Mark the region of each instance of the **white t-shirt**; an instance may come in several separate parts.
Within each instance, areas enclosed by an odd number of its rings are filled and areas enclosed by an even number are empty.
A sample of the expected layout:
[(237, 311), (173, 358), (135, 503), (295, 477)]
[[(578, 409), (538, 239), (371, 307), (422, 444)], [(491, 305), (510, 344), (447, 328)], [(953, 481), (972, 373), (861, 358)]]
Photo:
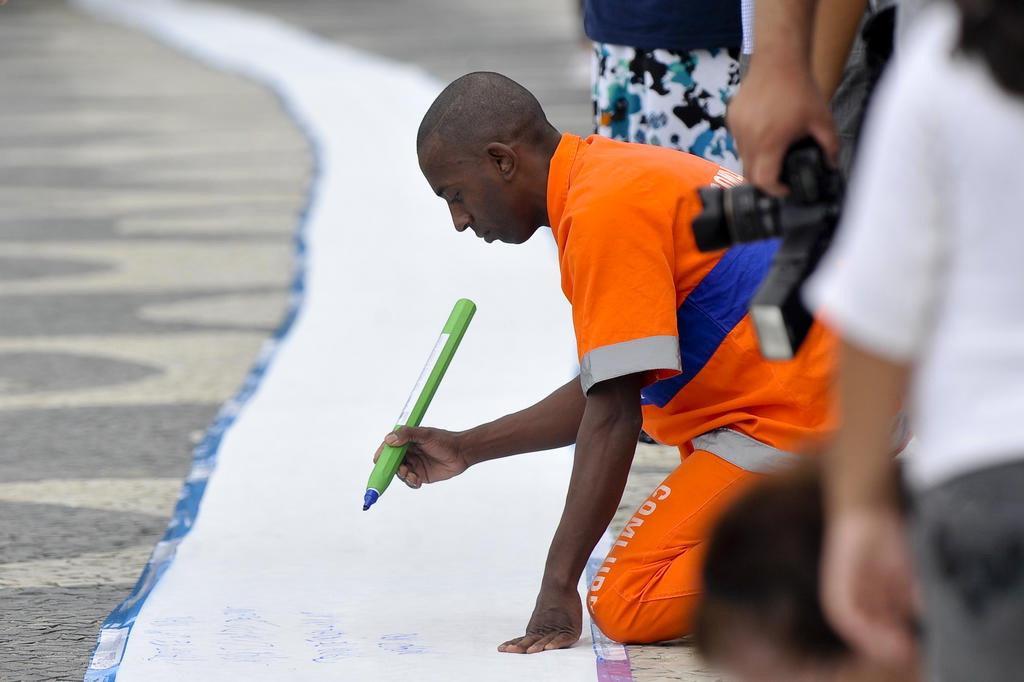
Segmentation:
[(970, 471), (1024, 458), (1024, 97), (1013, 96), (999, 88), (982, 62), (952, 53), (959, 22), (955, 10), (943, 4), (928, 8), (911, 31), (905, 52), (880, 86), (868, 124), (837, 240), (806, 292), (809, 302), (852, 343), (888, 358), (914, 364), (910, 399), (911, 421), (919, 440), (918, 452), (906, 462), (909, 481), (915, 489), (931, 487)]

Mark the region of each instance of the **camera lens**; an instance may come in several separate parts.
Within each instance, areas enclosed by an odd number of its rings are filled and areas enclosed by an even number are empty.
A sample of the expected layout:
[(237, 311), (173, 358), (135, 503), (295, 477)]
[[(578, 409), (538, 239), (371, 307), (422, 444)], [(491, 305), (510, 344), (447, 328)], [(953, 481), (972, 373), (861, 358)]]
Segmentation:
[(744, 184), (731, 189), (725, 203), (726, 220), (730, 227), (732, 239), (736, 243), (744, 243), (772, 238), (779, 236), (776, 215), (778, 201), (762, 193), (754, 185)]
[(719, 250), (729, 247), (732, 243), (729, 230), (726, 224), (723, 203), (723, 189), (715, 186), (702, 188), (698, 190), (703, 209), (693, 222), (693, 232), (698, 249), (703, 252)]

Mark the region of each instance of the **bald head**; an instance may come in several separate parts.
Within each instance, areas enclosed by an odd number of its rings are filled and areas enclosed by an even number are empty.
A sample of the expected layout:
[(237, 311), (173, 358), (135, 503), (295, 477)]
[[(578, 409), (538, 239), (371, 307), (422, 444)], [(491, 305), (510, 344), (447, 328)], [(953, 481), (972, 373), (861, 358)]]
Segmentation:
[(530, 238), (540, 226), (547, 224), (547, 183), (550, 161), (563, 137), (547, 120), (537, 99), (519, 84), (497, 73), (477, 72), (460, 77), (443, 90), (425, 114), (417, 135), (417, 154), (420, 168), (432, 189), (448, 206), (455, 229), (461, 232), (469, 229), (488, 242), (522, 243)]
[(492, 141), (510, 145), (516, 142), (534, 143), (555, 132), (536, 98), (520, 84), (500, 74), (491, 72), (473, 72), (460, 77), (447, 86), (435, 100), (424, 116), (417, 133), (417, 151), (422, 152), (428, 143), (439, 142), (449, 151), (479, 149)]

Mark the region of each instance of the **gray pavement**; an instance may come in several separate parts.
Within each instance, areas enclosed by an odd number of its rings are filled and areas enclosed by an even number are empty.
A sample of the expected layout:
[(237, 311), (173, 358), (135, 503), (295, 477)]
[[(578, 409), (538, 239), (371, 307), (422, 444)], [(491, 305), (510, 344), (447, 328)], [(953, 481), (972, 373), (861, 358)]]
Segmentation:
[[(306, 144), (270, 92), (243, 80), (209, 70), (135, 32), (98, 23), (53, 0), (9, 0), (0, 15), (0, 203), (0, 455), (0, 681), (81, 679), (100, 620), (126, 595), (163, 528), (195, 443), (220, 404), (233, 393), (281, 313), (290, 270), (291, 236), (304, 196), (310, 166)], [(445, 82), (470, 70), (499, 70), (536, 92), (557, 127), (579, 133), (590, 132), (587, 62), (573, 0), (524, 0), (510, 4), (464, 0), (236, 0), (234, 4), (276, 16), (341, 43), (420, 66)], [(716, 679), (695, 662), (690, 647), (683, 645), (629, 648), (637, 681)], [(641, 446), (616, 523), (620, 526), (678, 459), (672, 449)], [(372, 116), (372, 93), (361, 93), (368, 112)]]
[(208, 70), (137, 33), (96, 23), (54, 0), (10, 0), (0, 7), (0, 242), (0, 639), (0, 680), (81, 680), (100, 622), (129, 591), (165, 525), (191, 457), (190, 449), (219, 406), (238, 387), (258, 348), (282, 314), (291, 263), (291, 236), (304, 199), (309, 163), (306, 145), (272, 94), (248, 82)]
[[(553, 124), (560, 129), (586, 135), (593, 131), (589, 90), (589, 54), (578, 15), (578, 0), (517, 0), (513, 2), (492, 2), (473, 0), (228, 0), (224, 2), (272, 15), (330, 40), (423, 68), (444, 83), (471, 71), (498, 71), (520, 82), (538, 97)], [(365, 105), (372, 109), (373, 93), (364, 93)]]

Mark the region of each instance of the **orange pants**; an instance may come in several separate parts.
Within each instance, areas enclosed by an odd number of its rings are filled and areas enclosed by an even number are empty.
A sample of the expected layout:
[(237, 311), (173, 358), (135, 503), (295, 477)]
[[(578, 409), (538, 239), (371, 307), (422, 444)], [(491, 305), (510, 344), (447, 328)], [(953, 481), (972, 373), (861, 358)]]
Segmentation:
[(587, 602), (592, 619), (608, 637), (623, 643), (647, 643), (677, 638), (691, 632), (692, 618), (701, 590), (701, 568), (711, 527), (730, 502), (761, 475), (746, 471), (704, 450), (695, 450), (656, 488), (627, 523), (590, 585)]

